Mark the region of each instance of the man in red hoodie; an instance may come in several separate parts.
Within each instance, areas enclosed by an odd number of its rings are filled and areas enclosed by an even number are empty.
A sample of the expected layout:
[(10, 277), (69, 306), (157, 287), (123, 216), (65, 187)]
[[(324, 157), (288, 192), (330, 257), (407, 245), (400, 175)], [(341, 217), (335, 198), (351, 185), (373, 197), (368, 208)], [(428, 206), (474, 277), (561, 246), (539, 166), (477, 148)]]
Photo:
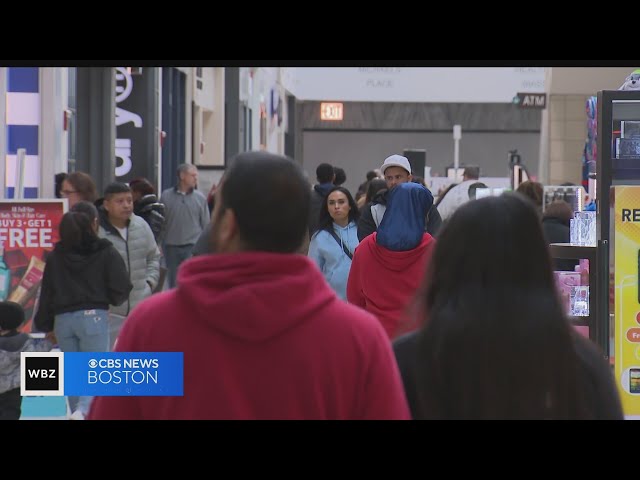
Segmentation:
[(288, 158), (263, 152), (242, 153), (233, 161), (216, 193), (211, 248), (214, 254), (195, 257), (183, 263), (178, 272), (178, 288), (151, 297), (137, 306), (124, 325), (117, 344), (117, 351), (159, 352), (166, 351), (184, 351), (184, 397), (95, 397), (89, 419), (409, 419), (409, 413), (397, 367), (388, 338), (377, 320), (371, 315), (338, 299), (312, 261), (296, 253), (306, 235), (310, 196), (310, 189), (299, 166)]

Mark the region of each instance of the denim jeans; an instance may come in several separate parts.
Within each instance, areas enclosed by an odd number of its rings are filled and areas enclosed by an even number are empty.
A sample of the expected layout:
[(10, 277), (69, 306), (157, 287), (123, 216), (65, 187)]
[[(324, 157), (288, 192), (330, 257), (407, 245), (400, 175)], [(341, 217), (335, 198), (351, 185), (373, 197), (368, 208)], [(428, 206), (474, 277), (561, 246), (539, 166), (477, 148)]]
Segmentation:
[(114, 351), (115, 345), (117, 339), (126, 317), (116, 314), (109, 312), (109, 333), (110, 337), (109, 346), (109, 351)]
[(192, 243), (187, 245), (182, 245), (178, 246), (170, 245), (165, 245), (164, 250), (165, 259), (168, 271), (167, 278), (168, 288), (174, 288), (176, 285), (176, 278), (178, 269), (181, 263), (191, 257), (194, 245)]
[[(82, 310), (55, 315), (54, 331), (60, 348), (62, 352), (105, 352), (109, 350), (108, 310)], [(92, 398), (90, 395), (80, 397), (69, 397), (69, 403), (72, 412), (78, 409), (87, 416)]]

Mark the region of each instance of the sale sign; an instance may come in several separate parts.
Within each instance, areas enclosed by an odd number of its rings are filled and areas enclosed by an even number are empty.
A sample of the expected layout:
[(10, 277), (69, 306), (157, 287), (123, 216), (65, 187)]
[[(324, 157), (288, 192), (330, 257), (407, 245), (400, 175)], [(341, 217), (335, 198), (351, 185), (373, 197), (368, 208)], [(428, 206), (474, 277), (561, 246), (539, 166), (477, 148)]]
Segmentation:
[(30, 328), (30, 322), (36, 312), (39, 293), (47, 257), (59, 240), (59, 227), (62, 217), (67, 210), (68, 204), (66, 199), (31, 199), (27, 200), (0, 200), (0, 301), (10, 301), (18, 303), (24, 308), (27, 321), (24, 328), (27, 332)]

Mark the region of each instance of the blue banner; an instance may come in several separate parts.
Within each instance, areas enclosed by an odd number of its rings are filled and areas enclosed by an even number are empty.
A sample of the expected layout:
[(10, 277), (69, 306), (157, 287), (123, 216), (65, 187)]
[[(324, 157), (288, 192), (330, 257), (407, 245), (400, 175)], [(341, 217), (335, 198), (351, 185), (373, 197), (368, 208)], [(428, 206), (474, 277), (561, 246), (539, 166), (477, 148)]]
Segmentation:
[(74, 396), (183, 396), (183, 352), (64, 352), (64, 394)]

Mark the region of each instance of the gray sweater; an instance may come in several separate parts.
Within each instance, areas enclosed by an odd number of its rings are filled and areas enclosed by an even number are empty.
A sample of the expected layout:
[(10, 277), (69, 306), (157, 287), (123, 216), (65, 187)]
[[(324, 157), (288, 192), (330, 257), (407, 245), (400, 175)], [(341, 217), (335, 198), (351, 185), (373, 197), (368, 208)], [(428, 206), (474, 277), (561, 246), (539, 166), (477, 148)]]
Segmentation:
[(162, 240), (165, 245), (172, 246), (192, 245), (195, 244), (202, 231), (209, 222), (210, 218), (206, 197), (197, 189), (185, 194), (180, 192), (174, 187), (163, 191), (160, 201), (165, 205), (165, 217), (166, 221), (162, 236)]

